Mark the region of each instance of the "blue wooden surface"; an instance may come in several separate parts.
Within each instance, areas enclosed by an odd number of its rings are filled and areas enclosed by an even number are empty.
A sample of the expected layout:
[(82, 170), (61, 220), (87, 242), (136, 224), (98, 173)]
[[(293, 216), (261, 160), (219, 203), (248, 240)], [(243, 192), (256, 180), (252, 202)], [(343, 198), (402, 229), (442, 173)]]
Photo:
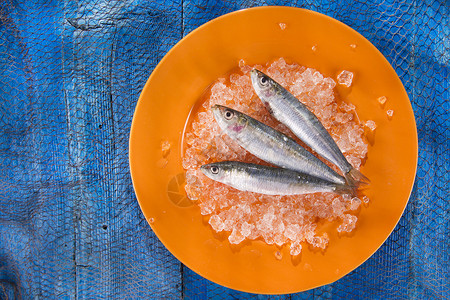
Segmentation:
[[(449, 129), (450, 6), (448, 1), (335, 1), (319, 0), (297, 1), (145, 1), (141, 0), (129, 1), (22, 1), (4, 0), (0, 5), (0, 299), (224, 299), (312, 299), (429, 299), (450, 297), (450, 278)], [(235, 10), (261, 5), (286, 5), (307, 8), (333, 17), (349, 25), (370, 40), (388, 59), (405, 85), (415, 113), (419, 137), (419, 161), (415, 186), (404, 215), (386, 243), (363, 265), (335, 283), (298, 294), (275, 296), (254, 295), (231, 290), (210, 282), (185, 267), (166, 250), (151, 230), (141, 213), (132, 188), (128, 164), (128, 140), (132, 117), (139, 94), (152, 70), (171, 47), (192, 30), (214, 18)]]

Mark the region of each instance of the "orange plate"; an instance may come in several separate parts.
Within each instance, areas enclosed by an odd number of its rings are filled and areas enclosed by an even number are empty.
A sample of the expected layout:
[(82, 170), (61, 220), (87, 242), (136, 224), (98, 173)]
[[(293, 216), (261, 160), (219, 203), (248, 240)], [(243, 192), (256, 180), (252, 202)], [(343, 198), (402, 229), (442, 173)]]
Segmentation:
[[(333, 282), (359, 266), (379, 248), (395, 227), (405, 208), (413, 185), (417, 162), (417, 133), (412, 109), (407, 95), (397, 75), (385, 58), (369, 41), (346, 25), (329, 17), (303, 9), (283, 7), (261, 7), (234, 12), (213, 20), (193, 31), (169, 51), (150, 76), (139, 99), (133, 120), (130, 141), (130, 166), (135, 191), (143, 213), (158, 237), (171, 253), (192, 270), (212, 281), (230, 288), (253, 293), (276, 294), (299, 292)], [(323, 252), (305, 247), (301, 256), (295, 259), (290, 257), (288, 247), (282, 247), (283, 259), (277, 260), (274, 253), (278, 248), (260, 241), (247, 242), (240, 246), (231, 246), (225, 238), (217, 237), (201, 215), (198, 207), (175, 193), (182, 178), (181, 152), (183, 130), (191, 109), (211, 83), (237, 66), (241, 58), (248, 64), (263, 64), (279, 57), (317, 69), (325, 75), (335, 78), (341, 70), (351, 70), (355, 76), (351, 89), (337, 89), (343, 97), (355, 105), (361, 120), (374, 120), (377, 125), (373, 144), (369, 146), (368, 158), (362, 170), (372, 181), (365, 193), (371, 198), (370, 206), (361, 209), (356, 229), (351, 235), (339, 236), (336, 230), (330, 232), (329, 247)], [(166, 163), (161, 150), (162, 141), (170, 141), (171, 147)], [(387, 104), (382, 108), (376, 99), (381, 96), (387, 96)], [(386, 114), (387, 109), (395, 110), (390, 121)], [(287, 24), (283, 31), (279, 23)]]

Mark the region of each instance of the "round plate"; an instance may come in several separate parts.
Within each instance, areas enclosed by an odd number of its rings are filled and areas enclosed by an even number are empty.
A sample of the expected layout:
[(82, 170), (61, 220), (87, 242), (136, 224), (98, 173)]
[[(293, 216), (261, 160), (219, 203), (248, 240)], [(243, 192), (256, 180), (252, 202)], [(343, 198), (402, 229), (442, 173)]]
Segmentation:
[[(327, 16), (303, 9), (283, 7), (260, 7), (233, 12), (211, 21), (190, 33), (169, 51), (150, 76), (139, 99), (133, 120), (130, 139), (130, 165), (134, 188), (143, 213), (157, 236), (172, 254), (188, 267), (209, 280), (233, 289), (254, 293), (277, 294), (298, 292), (330, 283), (350, 272), (370, 257), (383, 243), (395, 227), (405, 208), (414, 182), (417, 160), (417, 134), (413, 112), (408, 97), (400, 80), (383, 55), (365, 38), (344, 24)], [(230, 246), (227, 239), (214, 233), (196, 205), (185, 198), (183, 187), (183, 172), (181, 160), (183, 130), (192, 108), (212, 82), (237, 67), (241, 58), (248, 64), (264, 64), (280, 57), (318, 70), (323, 74), (334, 78), (343, 69), (355, 73), (352, 88), (338, 90), (346, 101), (353, 103), (361, 120), (375, 120), (377, 127), (362, 172), (370, 178), (371, 184), (364, 192), (371, 200), (369, 206), (360, 210), (356, 230), (350, 235), (339, 235), (335, 230), (330, 232), (329, 247), (324, 252), (305, 247), (300, 257), (291, 258), (288, 247), (281, 248), (282, 259), (278, 260), (273, 253), (279, 248), (260, 241), (248, 242), (238, 246)], [(382, 95), (388, 98), (383, 108), (376, 99)], [(170, 150), (161, 150), (164, 142), (170, 142)], [(394, 110), (391, 120), (387, 116), (386, 110)]]

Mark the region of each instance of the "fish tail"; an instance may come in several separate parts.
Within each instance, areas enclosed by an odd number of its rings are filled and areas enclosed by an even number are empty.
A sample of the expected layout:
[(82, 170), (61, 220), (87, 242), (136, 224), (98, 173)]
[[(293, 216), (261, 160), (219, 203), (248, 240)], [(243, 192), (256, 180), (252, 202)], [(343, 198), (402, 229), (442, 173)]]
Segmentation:
[(369, 184), (370, 180), (363, 174), (358, 170), (354, 168), (353, 167), (350, 171), (345, 174), (345, 178), (348, 184), (348, 185), (356, 187), (362, 184), (367, 185), (365, 184)]
[(356, 195), (357, 186), (352, 186), (347, 184), (338, 184), (335, 189), (335, 192), (340, 195), (349, 194), (353, 197), (357, 196)]

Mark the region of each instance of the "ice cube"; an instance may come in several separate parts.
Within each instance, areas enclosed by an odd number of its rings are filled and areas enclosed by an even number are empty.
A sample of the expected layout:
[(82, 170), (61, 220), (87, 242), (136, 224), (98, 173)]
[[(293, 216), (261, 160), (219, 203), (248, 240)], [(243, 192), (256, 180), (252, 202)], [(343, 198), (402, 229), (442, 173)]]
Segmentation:
[(345, 102), (341, 104), (341, 108), (346, 112), (350, 112), (354, 111), (356, 107), (351, 103), (345, 103)]
[(161, 149), (163, 157), (165, 157), (169, 154), (171, 146), (170, 142), (166, 140), (161, 142)]
[(281, 252), (277, 250), (277, 251), (274, 252), (274, 254), (277, 260), (281, 260), (283, 256)]
[(232, 232), (228, 239), (231, 244), (238, 244), (242, 242), (245, 238), (238, 229), (234, 228)]
[(312, 235), (307, 238), (308, 244), (309, 242), (312, 246), (317, 247), (323, 249), (327, 246), (329, 240), (328, 235), (327, 233), (324, 233), (321, 237), (317, 236), (312, 236)]
[(343, 222), (342, 223), (337, 229), (337, 231), (341, 233), (344, 232), (349, 232), (353, 231), (356, 225), (357, 219), (357, 217), (353, 215), (349, 214), (344, 214), (341, 218)]
[(241, 77), (237, 74), (231, 74), (230, 77), (230, 82), (236, 84), (240, 83), (239, 82), (239, 78)]
[(386, 102), (387, 102), (387, 98), (386, 96), (382, 96), (378, 98), (377, 99), (377, 100), (382, 108), (383, 108)]
[(387, 110), (386, 113), (389, 120), (391, 120), (393, 116), (394, 112), (393, 110)]
[(248, 65), (245, 65), (241, 67), (240, 68), (243, 74), (249, 74), (253, 68), (252, 67)]
[(332, 201), (332, 208), (335, 215), (337, 216), (341, 215), (345, 211), (345, 207), (341, 200), (343, 198), (337, 197)]
[(337, 81), (338, 83), (347, 87), (349, 87), (352, 85), (353, 77), (354, 76), (352, 72), (345, 70), (343, 70), (337, 77)]
[(358, 209), (359, 208), (361, 204), (361, 200), (359, 198), (355, 197), (353, 198), (352, 198), (348, 204), (348, 210), (349, 210), (353, 211)]
[(328, 77), (324, 78), (323, 82), (324, 88), (329, 89), (327, 90), (332, 90), (336, 86), (336, 82), (331, 78)]
[[(200, 210), (201, 214), (204, 215), (209, 215), (214, 211), (214, 207), (211, 203), (207, 202), (201, 202), (200, 204), (199, 202)], [(189, 196), (187, 197), (192, 200), (194, 199), (189, 198)]]
[(355, 168), (359, 169), (359, 168), (361, 164), (361, 159), (355, 156), (351, 155), (347, 156), (349, 157), (346, 157), (348, 162)]
[(247, 237), (251, 235), (252, 231), (255, 227), (253, 224), (250, 224), (245, 221), (245, 222), (242, 223), (241, 228), (241, 232), (244, 237)]
[(369, 130), (374, 131), (376, 128), (377, 127), (375, 122), (371, 120), (369, 120), (365, 122), (365, 125)]
[(302, 250), (302, 246), (299, 242), (295, 242), (290, 245), (290, 253), (292, 256), (296, 256), (300, 254)]
[(301, 230), (299, 225), (297, 224), (291, 224), (287, 226), (285, 230), (285, 236), (292, 241), (294, 241), (297, 239), (297, 235), (299, 235)]
[(316, 71), (312, 74), (312, 76), (313, 84), (317, 86), (321, 83), (323, 79), (323, 75), (320, 72)]
[(280, 234), (276, 234), (273, 239), (275, 244), (279, 246), (282, 246), (287, 240), (288, 239), (284, 236), (286, 235)]
[(209, 223), (213, 229), (217, 232), (219, 232), (223, 231), (224, 227), (224, 224), (220, 217), (217, 215), (212, 215), (210, 219), (209, 218)]
[(267, 229), (263, 231), (261, 231), (262, 233), (262, 237), (266, 243), (270, 245), (273, 244), (274, 244), (274, 238), (273, 233), (269, 230), (271, 229)]
[(368, 197), (365, 195), (364, 195), (361, 200), (362, 200), (363, 203), (367, 205), (368, 204), (370, 200), (369, 197)]

